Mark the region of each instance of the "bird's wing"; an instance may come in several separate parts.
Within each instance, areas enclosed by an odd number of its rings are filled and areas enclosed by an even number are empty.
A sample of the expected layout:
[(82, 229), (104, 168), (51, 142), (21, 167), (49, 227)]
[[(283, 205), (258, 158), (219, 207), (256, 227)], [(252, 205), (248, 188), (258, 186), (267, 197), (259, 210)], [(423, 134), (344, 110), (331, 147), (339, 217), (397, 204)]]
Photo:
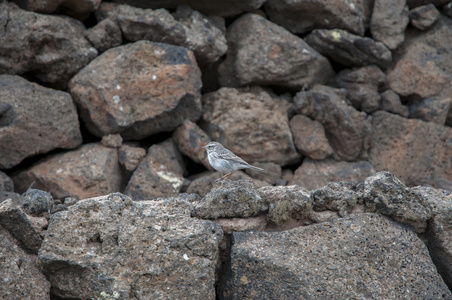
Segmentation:
[(223, 159), (227, 160), (231, 160), (237, 162), (237, 163), (241, 163), (245, 165), (248, 165), (248, 163), (242, 159), (231, 152), (229, 151), (223, 151), (219, 153), (218, 152), (218, 156)]

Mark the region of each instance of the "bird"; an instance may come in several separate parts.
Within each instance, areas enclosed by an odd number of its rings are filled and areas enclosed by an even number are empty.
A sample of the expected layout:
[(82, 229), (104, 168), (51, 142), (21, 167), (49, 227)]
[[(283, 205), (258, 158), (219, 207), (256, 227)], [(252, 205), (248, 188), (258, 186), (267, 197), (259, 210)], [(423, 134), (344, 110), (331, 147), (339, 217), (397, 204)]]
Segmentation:
[(201, 148), (206, 148), (209, 163), (212, 168), (220, 172), (229, 172), (222, 177), (218, 180), (226, 179), (235, 171), (242, 169), (252, 169), (267, 173), (266, 170), (253, 166), (249, 164), (219, 143), (217, 142), (210, 142)]

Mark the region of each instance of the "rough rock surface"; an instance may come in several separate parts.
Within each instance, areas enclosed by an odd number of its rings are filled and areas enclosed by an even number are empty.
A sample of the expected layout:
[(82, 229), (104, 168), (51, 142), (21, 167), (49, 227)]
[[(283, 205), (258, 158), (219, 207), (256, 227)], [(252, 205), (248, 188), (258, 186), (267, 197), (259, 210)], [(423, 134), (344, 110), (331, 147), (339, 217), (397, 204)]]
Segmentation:
[(38, 217), (48, 216), (53, 208), (55, 202), (51, 194), (47, 192), (41, 190), (29, 188), (26, 192), (22, 195), (24, 199), (22, 206), (22, 208), (26, 214)]
[(111, 48), (116, 47), (121, 45), (123, 41), (122, 34), (121, 30), (117, 22), (111, 19), (105, 19), (100, 22), (95, 26), (91, 28), (86, 31), (86, 37), (89, 42), (96, 48), (98, 52), (103, 52)]
[(28, 81), (18, 76), (8, 75), (0, 75), (0, 168), (12, 168), (26, 158), (38, 154), (48, 152), (57, 148), (71, 149), (81, 144), (82, 140), (76, 108), (69, 94), (64, 92), (50, 89)]
[[(72, 206), (66, 211), (54, 214), (50, 221), (48, 232), (39, 254), (39, 262), (47, 274), (56, 295), (63, 298), (77, 298), (88, 299), (100, 297), (101, 292), (111, 294), (117, 291), (120, 300), (134, 297), (138, 299), (215, 299), (215, 271), (219, 256), (219, 246), (223, 233), (220, 226), (209, 221), (190, 218), (191, 203), (183, 197), (136, 202), (121, 194), (111, 194), (105, 196), (83, 200)], [(76, 229), (68, 232), (67, 227)]]
[(411, 24), (416, 28), (420, 30), (426, 30), (433, 26), (434, 23), (438, 21), (440, 17), (440, 13), (432, 3), (426, 5), (420, 6), (413, 9), (409, 12), (409, 16)]
[(445, 97), (440, 96), (436, 97), (430, 97), (426, 98), (419, 102), (413, 103), (409, 108), (409, 114), (410, 118), (414, 118), (429, 122), (435, 123), (440, 125), (444, 125), (448, 117), (448, 113), (452, 107), (452, 97)]
[(272, 85), (297, 90), (311, 86), (317, 83), (323, 84), (335, 74), (329, 62), (302, 39), (292, 34), (285, 29), (256, 14), (246, 14), (229, 26), (227, 37), (229, 50), (226, 58), (220, 65), (218, 70), (220, 86), (237, 87), (248, 85)]
[(359, 214), (336, 220), (331, 223), (323, 223), (305, 227), (301, 227), (281, 232), (259, 232), (233, 233), (233, 244), (231, 250), (231, 256), (219, 285), (219, 294), (221, 299), (336, 299), (340, 294), (343, 299), (359, 299), (363, 298), (382, 299), (404, 298), (409, 299), (447, 299), (452, 297), (451, 293), (437, 272), (424, 243), (412, 232), (385, 217), (373, 214)]
[(69, 196), (77, 196), (81, 199), (102, 195), (120, 190), (122, 180), (118, 158), (118, 153), (117, 149), (107, 148), (99, 144), (86, 144), (79, 148), (80, 149), (54, 155), (47, 158), (28, 169), (20, 172), (13, 178), (17, 190), (23, 192), (28, 189), (31, 183), (36, 182), (32, 187), (48, 191), (57, 199), (63, 199)]
[(124, 139), (136, 139), (143, 138), (151, 134), (174, 129), (182, 123), (183, 119), (196, 120), (200, 117), (201, 112), (200, 93), (201, 83), (200, 72), (192, 52), (184, 48), (170, 45), (145, 41), (141, 41), (134, 43), (114, 48), (107, 51), (93, 61), (73, 78), (70, 83), (70, 90), (80, 110), (81, 117), (90, 131), (97, 136), (113, 133), (121, 133)]
[(40, 13), (45, 14), (55, 13), (56, 12), (62, 14), (67, 14), (76, 18), (82, 19), (87, 17), (90, 13), (94, 11), (100, 6), (101, 0), (84, 0), (80, 1), (62, 0), (15, 0), (13, 1), (23, 9)]
[(118, 160), (121, 165), (123, 165), (126, 170), (130, 172), (134, 171), (138, 166), (141, 161), (146, 155), (146, 150), (140, 147), (138, 147), (130, 145), (122, 145), (118, 152)]
[(66, 87), (69, 80), (75, 74), (97, 55), (97, 52), (84, 37), (85, 28), (82, 23), (74, 19), (55, 16), (43, 15), (19, 9), (16, 5), (4, 0), (0, 5), (0, 74), (31, 74), (40, 80), (62, 88)]
[(394, 173), (402, 182), (408, 186), (427, 184), (435, 187), (439, 185), (442, 180), (452, 180), (452, 162), (450, 159), (452, 156), (452, 128), (446, 127), (413, 119), (406, 119), (396, 115), (385, 112), (379, 111), (373, 115), (371, 133), (372, 145), (369, 151), (369, 162), (374, 166), (377, 171), (388, 171)]
[(409, 115), (408, 108), (402, 104), (401, 99), (400, 101), (400, 96), (390, 89), (389, 89), (384, 92), (380, 94), (381, 98), (381, 104), (380, 109), (391, 113), (397, 114), (403, 117), (407, 117)]
[(277, 164), (284, 165), (296, 162), (301, 157), (296, 151), (289, 125), (287, 110), (288, 102), (284, 99), (273, 95), (260, 88), (244, 89), (222, 88), (215, 92), (205, 94), (202, 99), (203, 107), (203, 128), (212, 139), (219, 142), (225, 147), (249, 163), (256, 162), (273, 162)]
[(358, 191), (358, 190), (355, 184), (350, 182), (330, 182), (325, 186), (321, 188), (315, 190), (311, 192), (311, 196), (313, 205), (313, 209), (316, 211), (324, 211), (328, 210), (338, 212), (339, 216), (343, 217), (351, 213), (358, 204), (362, 204), (363, 201), (362, 196), (362, 191)]

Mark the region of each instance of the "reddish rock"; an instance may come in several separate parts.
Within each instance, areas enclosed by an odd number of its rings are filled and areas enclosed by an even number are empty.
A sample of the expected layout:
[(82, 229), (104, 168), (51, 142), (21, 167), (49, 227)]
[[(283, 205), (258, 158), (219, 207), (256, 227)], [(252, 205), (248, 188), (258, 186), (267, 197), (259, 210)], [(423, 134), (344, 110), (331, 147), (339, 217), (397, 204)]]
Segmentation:
[(130, 145), (122, 145), (119, 150), (118, 155), (118, 160), (120, 164), (124, 166), (126, 170), (131, 172), (135, 170), (141, 161), (146, 155), (146, 150), (140, 147), (138, 147)]
[(135, 170), (125, 190), (125, 194), (129, 196), (135, 201), (169, 197), (178, 195), (184, 181), (183, 176), (184, 170), (181, 156), (172, 140), (167, 141), (154, 145), (149, 148), (148, 153)]
[(440, 17), (440, 13), (432, 3), (426, 5), (420, 6), (410, 10), (409, 15), (411, 25), (420, 30), (426, 30), (430, 28), (434, 23), (438, 21)]
[(202, 99), (203, 105), (203, 128), (213, 140), (217, 141), (243, 159), (249, 163), (256, 162), (273, 162), (280, 165), (292, 164), (300, 159), (300, 155), (296, 152), (289, 126), (287, 112), (288, 102), (284, 99), (273, 96), (260, 88), (254, 88), (250, 90), (229, 88), (222, 88), (215, 92), (205, 94)]
[(408, 186), (421, 185), (426, 185), (437, 186), (443, 179), (452, 180), (452, 162), (450, 158), (452, 157), (452, 129), (432, 123), (429, 123), (414, 119), (406, 119), (399, 116), (385, 112), (379, 111), (374, 114), (373, 118), (371, 131), (372, 145), (369, 151), (369, 162), (374, 166), (377, 171), (388, 171), (394, 174)]
[(300, 92), (294, 97), (295, 107), (297, 112), (307, 116), (310, 118), (319, 122), (324, 126), (328, 140), (336, 155), (341, 159), (351, 161), (359, 157), (360, 153), (365, 147), (366, 114), (362, 112), (358, 112), (347, 100), (345, 91), (336, 89), (326, 86), (317, 85), (307, 92)]
[(372, 1), (364, 0), (340, 1), (321, 1), (299, 0), (292, 1), (286, 0), (282, 1), (278, 0), (268, 0), (265, 5), (265, 11), (269, 16), (270, 20), (294, 33), (302, 34), (318, 28), (331, 29), (343, 29), (362, 36), (368, 27), (372, 10)]
[(81, 22), (70, 18), (43, 15), (19, 9), (15, 4), (4, 1), (0, 4), (0, 42), (0, 74), (25, 74), (32, 75), (42, 81), (60, 88), (65, 88), (69, 80), (82, 68), (97, 55), (97, 52), (84, 37), (85, 27)]
[(374, 3), (370, 25), (370, 30), (373, 38), (378, 41), (383, 42), (389, 49), (394, 50), (403, 42), (405, 37), (404, 33), (409, 21), (408, 14), (408, 7), (405, 0), (398, 1), (386, 0), (375, 0)]
[(81, 199), (107, 194), (113, 192), (119, 191), (122, 183), (119, 164), (117, 149), (107, 148), (99, 144), (86, 144), (79, 148), (79, 149), (50, 156), (39, 162), (30, 168), (20, 172), (13, 177), (17, 191), (24, 192), (34, 182), (33, 188), (44, 190), (49, 192), (57, 199), (63, 199), (69, 196), (77, 196)]
[(329, 144), (327, 139), (325, 135), (325, 131), (323, 126), (320, 122), (311, 120), (311, 119), (303, 115), (295, 115), (290, 121), (290, 126), (292, 133), (294, 137), (295, 145), (302, 154), (315, 160), (320, 160), (324, 159), (332, 154), (333, 150)]
[(83, 19), (87, 17), (90, 13), (94, 11), (100, 6), (101, 0), (84, 0), (80, 1), (62, 0), (15, 0), (13, 1), (23, 9), (40, 13), (44, 14), (57, 13), (67, 14), (76, 18)]
[(452, 97), (430, 97), (422, 100), (422, 101), (413, 104), (409, 107), (410, 115), (409, 113), (410, 118), (416, 118), (428, 122), (432, 122), (441, 125), (445, 125), (448, 115), (448, 113), (452, 107)]
[(200, 89), (201, 85), (200, 72), (192, 52), (184, 48), (170, 45), (145, 41), (140, 41), (135, 43), (111, 49), (105, 52), (86, 67), (73, 78), (70, 83), (70, 91), (80, 109), (81, 117), (90, 131), (97, 136), (101, 136), (112, 133), (120, 133), (124, 139), (139, 139), (158, 132), (172, 130), (181, 124), (184, 119), (197, 120), (201, 114)]
[(272, 85), (297, 90), (310, 86), (316, 83), (324, 83), (335, 74), (328, 60), (319, 54), (300, 38), (292, 34), (285, 29), (256, 14), (246, 14), (235, 21), (229, 26), (227, 36), (229, 48), (226, 59), (219, 67), (219, 80), (221, 86), (237, 87), (247, 85)]
[(6, 75), (0, 75), (0, 168), (12, 168), (26, 158), (41, 153), (45, 153), (58, 148), (68, 149), (76, 147), (82, 143), (82, 139), (79, 127), (77, 111), (70, 95), (65, 92), (53, 90), (28, 81), (18, 76)]
[(330, 182), (337, 181), (353, 182), (355, 183), (363, 181), (367, 177), (375, 173), (374, 167), (366, 161), (349, 162), (341, 161), (337, 161), (332, 159), (328, 159), (321, 161), (316, 161), (309, 159), (305, 159), (303, 163), (295, 172), (293, 178), (289, 183), (289, 185), (299, 185), (309, 190), (312, 190), (320, 188), (326, 185)]
[(398, 114), (403, 117), (407, 117), (408, 115), (408, 108), (402, 104), (402, 103), (399, 96), (393, 90), (389, 89), (379, 95), (381, 96), (381, 104), (380, 109), (388, 112)]
[(122, 33), (120, 28), (116, 21), (111, 19), (105, 19), (100, 22), (95, 26), (86, 31), (86, 38), (93, 46), (97, 51), (102, 52), (111, 48), (116, 47), (122, 44)]

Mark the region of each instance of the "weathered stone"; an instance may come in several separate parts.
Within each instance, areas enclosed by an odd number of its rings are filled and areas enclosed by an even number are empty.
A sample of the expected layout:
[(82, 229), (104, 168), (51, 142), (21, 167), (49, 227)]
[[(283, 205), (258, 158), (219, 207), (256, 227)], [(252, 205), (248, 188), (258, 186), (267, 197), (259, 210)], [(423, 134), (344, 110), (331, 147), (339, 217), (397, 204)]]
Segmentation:
[(442, 12), (447, 16), (450, 18), (452, 18), (452, 2), (450, 2), (448, 3), (442, 7)]
[(13, 177), (17, 191), (23, 192), (27, 190), (31, 183), (36, 182), (32, 187), (50, 192), (55, 199), (63, 199), (69, 196), (77, 196), (81, 199), (102, 195), (112, 192), (119, 191), (122, 183), (122, 179), (120, 169), (118, 162), (118, 149), (107, 148), (99, 144), (86, 144), (79, 148), (79, 149), (50, 156), (26, 170), (20, 172)]
[(69, 94), (64, 92), (50, 89), (28, 81), (18, 76), (0, 75), (0, 168), (12, 168), (26, 158), (41, 153), (45, 153), (58, 148), (68, 149), (77, 147), (82, 141), (76, 108)]
[(118, 160), (120, 164), (124, 166), (127, 171), (131, 172), (135, 170), (138, 166), (141, 161), (146, 155), (146, 150), (140, 147), (137, 147), (129, 145), (122, 145), (118, 153)]
[(376, 65), (372, 65), (351, 70), (347, 69), (340, 72), (330, 81), (330, 84), (338, 88), (345, 88), (347, 91), (347, 97), (356, 109), (369, 113), (379, 109), (381, 96), (380, 98), (379, 90), (385, 85), (385, 75)]
[(344, 1), (342, 0), (325, 2), (321, 1), (299, 0), (293, 1), (286, 0), (282, 1), (276, 0), (268, 0), (265, 5), (265, 11), (269, 16), (270, 20), (294, 33), (302, 34), (318, 28), (333, 29), (343, 29), (359, 35), (364, 35), (365, 31), (368, 27), (372, 10), (372, 1), (362, 0)]
[(267, 220), (265, 215), (260, 215), (262, 216), (243, 218), (224, 218), (216, 219), (215, 222), (221, 225), (224, 233), (226, 234), (230, 234), (235, 231), (246, 231), (257, 230), (261, 231), (265, 229), (267, 225)]
[(412, 8), (424, 5), (431, 3), (436, 6), (440, 7), (448, 3), (451, 0), (406, 0), (409, 7)]
[(320, 122), (313, 120), (303, 115), (295, 115), (290, 121), (290, 125), (291, 131), (293, 135), (296, 148), (304, 155), (312, 159), (317, 160), (322, 160), (334, 153), (333, 150), (329, 144), (327, 139), (325, 135), (325, 130), (323, 126)]
[(116, 47), (122, 44), (122, 33), (120, 28), (116, 21), (112, 19), (108, 18), (101, 21), (95, 26), (91, 28), (86, 31), (86, 37), (87, 39), (99, 53), (103, 52), (111, 48)]
[(338, 299), (360, 299), (364, 298), (379, 299), (405, 298), (410, 299), (447, 299), (452, 297), (451, 293), (437, 272), (425, 245), (414, 233), (385, 217), (373, 214), (359, 214), (336, 220), (331, 223), (324, 223), (278, 232), (234, 232), (230, 258), (226, 266), (228, 271), (223, 276), (217, 290), (221, 299)]
[(103, 135), (101, 142), (105, 147), (116, 148), (120, 148), (122, 145), (122, 141), (123, 143), (122, 137), (118, 134), (109, 134), (104, 136)]
[(51, 194), (45, 191), (30, 188), (22, 195), (24, 199), (22, 206), (22, 209), (28, 214), (37, 217), (48, 216), (53, 207), (55, 202)]
[(332, 159), (328, 159), (321, 161), (315, 161), (307, 158), (299, 168), (295, 172), (293, 177), (289, 182), (290, 185), (299, 185), (309, 190), (317, 189), (322, 187), (333, 181), (359, 182), (364, 180), (367, 177), (375, 173), (373, 166), (367, 161), (348, 162), (342, 161), (337, 161)]
[(351, 213), (355, 207), (360, 201), (362, 204), (362, 194), (356, 191), (356, 185), (350, 182), (330, 182), (325, 186), (319, 189), (317, 189), (311, 192), (311, 196), (313, 205), (313, 209), (316, 211), (324, 211), (328, 210), (338, 212), (339, 216), (343, 217)]
[(39, 234), (32, 225), (26, 214), (18, 207), (14, 205), (11, 199), (8, 199), (0, 203), (0, 225), (7, 229), (21, 244), (24, 249), (30, 253), (37, 254), (41, 246), (42, 240)]
[(13, 192), (14, 190), (14, 183), (12, 179), (6, 174), (4, 172), (0, 171), (0, 192)]
[(135, 201), (177, 196), (181, 189), (183, 181), (183, 174), (185, 170), (183, 166), (182, 158), (173, 141), (170, 139), (166, 141), (149, 147), (148, 153), (134, 172), (125, 190), (125, 194), (129, 196)]
[(430, 97), (426, 98), (419, 102), (410, 105), (409, 110), (409, 114), (410, 118), (416, 118), (428, 122), (432, 122), (440, 125), (444, 125), (447, 119), (449, 110), (452, 108), (452, 97)]
[(314, 222), (312, 223), (317, 223), (330, 222), (334, 220), (335, 219), (339, 218), (339, 214), (335, 211), (325, 210), (323, 211), (318, 212), (316, 211), (311, 211), (308, 216), (310, 221)]
[(227, 37), (229, 50), (225, 61), (220, 64), (218, 71), (220, 86), (238, 87), (246, 85), (272, 85), (297, 90), (311, 86), (317, 83), (324, 83), (335, 74), (330, 63), (300, 38), (292, 34), (285, 29), (256, 14), (246, 14), (235, 21), (229, 26)]
[(0, 299), (44, 299), (50, 300), (50, 284), (40, 270), (36, 262), (36, 256), (27, 254), (21, 249), (9, 240), (7, 236), (1, 233), (0, 234), (0, 264), (0, 270), (2, 282), (0, 285)]
[(260, 163), (258, 162), (253, 164), (255, 166), (263, 169), (267, 172), (266, 173), (259, 171), (251, 169), (245, 169), (244, 171), (252, 177), (261, 181), (270, 183), (271, 184), (275, 184), (282, 174), (282, 171), (281, 166), (274, 163), (269, 162), (265, 163)]
[(373, 64), (383, 67), (387, 65), (392, 59), (391, 51), (381, 42), (377, 42), (367, 37), (361, 37), (350, 33), (344, 30), (336, 29), (329, 30), (321, 29), (314, 29), (309, 35), (305, 37), (305, 41), (318, 52), (328, 58), (342, 65), (352, 67), (358, 67)]
[(452, 162), (450, 159), (452, 156), (452, 129), (432, 123), (429, 123), (414, 119), (406, 119), (399, 116), (385, 112), (379, 111), (373, 114), (371, 133), (372, 145), (369, 151), (369, 162), (374, 166), (377, 171), (388, 171), (394, 174), (404, 183), (409, 186), (427, 184), (436, 187), (442, 179), (452, 180)]
[(105, 196), (83, 200), (72, 206), (66, 211), (53, 215), (50, 221), (48, 231), (39, 254), (39, 263), (48, 275), (55, 296), (66, 298), (97, 299), (103, 292), (109, 294), (118, 293), (117, 299), (129, 299), (134, 297), (138, 299), (215, 299), (215, 271), (219, 256), (219, 246), (223, 233), (219, 225), (209, 221), (190, 218), (191, 205), (184, 196), (154, 201), (135, 202), (121, 194), (111, 194)]
[(212, 219), (238, 217), (240, 218), (257, 216), (262, 213), (268, 210), (268, 204), (266, 201), (254, 187), (252, 181), (246, 180), (230, 181), (232, 180), (221, 180), (214, 183), (213, 189), (195, 206), (191, 216), (206, 219)]
[(400, 99), (399, 95), (396, 94), (393, 90), (389, 89), (379, 95), (381, 96), (381, 104), (380, 109), (391, 113), (397, 114), (403, 117), (408, 117), (409, 113), (407, 107), (403, 105)]
[(81, 19), (87, 18), (89, 14), (94, 11), (100, 6), (101, 0), (84, 0), (75, 2), (70, 0), (15, 0), (13, 1), (23, 9), (40, 13), (45, 14), (56, 13), (65, 14)]
[(374, 3), (370, 25), (370, 30), (373, 38), (378, 41), (383, 42), (389, 49), (394, 50), (401, 44), (403, 43), (405, 37), (404, 33), (409, 21), (408, 14), (408, 7), (405, 0), (397, 1), (396, 2), (389, 0), (375, 0)]
[(98, 53), (84, 37), (85, 28), (82, 23), (74, 19), (55, 16), (43, 15), (19, 9), (16, 5), (3, 0), (0, 4), (0, 74), (27, 74), (32, 75), (42, 81), (58, 87), (65, 88), (70, 78), (93, 59)]
[(424, 232), (427, 227), (427, 222), (432, 216), (432, 211), (427, 201), (422, 195), (407, 187), (397, 178), (391, 172), (380, 172), (365, 179), (364, 184), (364, 190), (363, 197), (367, 212), (375, 212), (389, 216), (408, 224), (413, 225), (417, 233)]
[(300, 155), (296, 152), (289, 126), (287, 111), (288, 103), (285, 99), (272, 95), (258, 87), (249, 89), (222, 88), (217, 91), (203, 95), (203, 120), (202, 127), (212, 139), (219, 142), (224, 146), (249, 163), (256, 162), (273, 162), (280, 165), (292, 164), (300, 159)]
[(410, 10), (409, 15), (411, 25), (420, 30), (426, 30), (433, 26), (433, 24), (437, 22), (440, 18), (440, 13), (432, 3), (426, 5), (420, 6)]
[(340, 160), (341, 159), (351, 161), (357, 159), (364, 147), (366, 114), (358, 111), (351, 106), (347, 100), (345, 91), (336, 89), (326, 86), (317, 85), (307, 92), (298, 92), (294, 98), (296, 111), (310, 118), (319, 122), (324, 126), (329, 143)]

